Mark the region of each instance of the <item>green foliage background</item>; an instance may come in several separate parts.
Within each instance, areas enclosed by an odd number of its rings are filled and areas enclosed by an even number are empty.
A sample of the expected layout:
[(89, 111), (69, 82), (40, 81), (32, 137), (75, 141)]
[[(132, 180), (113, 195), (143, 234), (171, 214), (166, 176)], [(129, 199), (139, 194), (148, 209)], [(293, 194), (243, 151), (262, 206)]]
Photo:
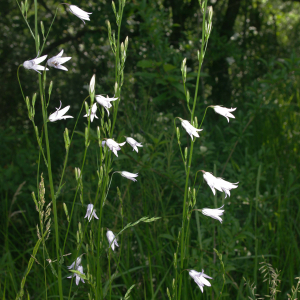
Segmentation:
[[(200, 120), (207, 105), (223, 105), (227, 107), (237, 107), (236, 118), (228, 124), (226, 119), (209, 110), (194, 154), (192, 176), (198, 170), (211, 171), (231, 182), (241, 182), (229, 199), (224, 200), (219, 193), (215, 199), (206, 184), (201, 185), (201, 196), (197, 201), (197, 208), (220, 206), (224, 203), (226, 211), (223, 224), (201, 217), (201, 246), (195, 217), (191, 219), (189, 264), (191, 268), (203, 269), (214, 278), (211, 289), (205, 289), (204, 295), (188, 277), (184, 284), (185, 293), (194, 299), (212, 299), (220, 290), (222, 283), (221, 267), (213, 248), (222, 253), (226, 271), (226, 283), (223, 299), (246, 299), (249, 292), (245, 289), (243, 277), (255, 281), (259, 295), (269, 294), (270, 285), (263, 282), (263, 275), (255, 269), (255, 240), (258, 244), (258, 261), (262, 262), (262, 255), (276, 268), (281, 271), (278, 299), (286, 299), (300, 272), (299, 189), (299, 137), (300, 129), (299, 112), (300, 98), (299, 91), (300, 65), (299, 46), (300, 12), (299, 1), (219, 0), (208, 3), (214, 7), (213, 29), (203, 67), (196, 115)], [(123, 295), (132, 284), (137, 284), (131, 293), (133, 299), (167, 299), (166, 288), (171, 289), (173, 276), (171, 268), (180, 220), (184, 185), (184, 170), (177, 144), (173, 123), (174, 117), (188, 118), (180, 71), (180, 63), (186, 56), (188, 69), (187, 87), (193, 94), (197, 67), (197, 51), (200, 45), (201, 17), (198, 0), (131, 0), (126, 4), (122, 29), (123, 41), (127, 35), (129, 40), (123, 90), (116, 125), (116, 137), (131, 134), (145, 146), (136, 154), (127, 146), (115, 161), (114, 170), (125, 170), (139, 173), (138, 182), (134, 183), (115, 176), (110, 191), (105, 221), (106, 227), (119, 231), (121, 227), (119, 218), (120, 204), (116, 191), (119, 186), (124, 203), (125, 224), (146, 216), (161, 216), (159, 221), (133, 228), (124, 234), (124, 248), (122, 252), (122, 268), (124, 276), (115, 278), (113, 289), (115, 297)], [(17, 67), (25, 61), (35, 57), (35, 46), (15, 1), (9, 0), (0, 2), (0, 76), (1, 80), (0, 157), (0, 214), (1, 230), (0, 297), (14, 299), (36, 240), (36, 225), (38, 218), (30, 193), (36, 191), (38, 148), (16, 77)], [(74, 1), (72, 3), (93, 14), (85, 25), (61, 6), (43, 54), (55, 55), (62, 49), (73, 59), (66, 64), (68, 73), (51, 69), (47, 74), (54, 83), (50, 112), (55, 110), (61, 100), (64, 105), (71, 105), (70, 114), (76, 116), (86, 95), (91, 76), (96, 73), (96, 94), (113, 94), (114, 76), (114, 61), (110, 49), (105, 21), (114, 19), (110, 1)], [(78, 167), (84, 151), (84, 137), (78, 134), (73, 141), (63, 189), (58, 202), (59, 224), (63, 231), (67, 224), (62, 205), (72, 201), (75, 185), (74, 167)], [(74, 120), (52, 123), (49, 130), (54, 175), (58, 186), (65, 151), (63, 139), (63, 128), (73, 129)], [(85, 204), (94, 196), (97, 179), (96, 168), (98, 146), (96, 140), (89, 148), (84, 181)], [(43, 292), (43, 281), (35, 275), (43, 270), (36, 262), (25, 285), (31, 297), (41, 299)], [(39, 15), (47, 31), (59, 1), (39, 1)], [(38, 89), (36, 73), (21, 68), (20, 75), (25, 94), (31, 97)], [(74, 225), (84, 217), (85, 211), (78, 200)], [(67, 253), (73, 251), (77, 225), (73, 226)], [(190, 140), (181, 128), (182, 146), (189, 145)], [(83, 284), (77, 291), (77, 299), (82, 299), (86, 293)], [(42, 118), (36, 103), (36, 123), (41, 128)], [(77, 131), (83, 132), (87, 120), (81, 117)], [(33, 26), (34, 15), (31, 0), (28, 21)], [(54, 238), (49, 247), (55, 257)], [(95, 136), (97, 123), (93, 122), (91, 127)], [(75, 258), (69, 256), (66, 260), (69, 266)], [(51, 197), (46, 183), (46, 199)], [(64, 278), (64, 283), (67, 287), (70, 283)]]

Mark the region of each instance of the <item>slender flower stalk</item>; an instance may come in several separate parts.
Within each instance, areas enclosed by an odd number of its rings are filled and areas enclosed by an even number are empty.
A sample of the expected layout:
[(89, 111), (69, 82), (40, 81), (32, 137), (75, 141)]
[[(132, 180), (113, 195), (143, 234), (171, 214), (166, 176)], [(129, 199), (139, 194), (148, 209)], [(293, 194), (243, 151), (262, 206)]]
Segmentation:
[[(180, 266), (181, 270), (184, 269), (184, 265), (186, 261), (186, 250), (187, 246), (185, 243), (186, 239), (185, 235), (188, 229), (186, 229), (187, 209), (188, 205), (187, 204), (188, 193), (190, 172), (192, 160), (194, 143), (193, 139), (193, 135), (197, 137), (198, 132), (191, 129), (189, 133), (192, 139), (186, 169), (186, 176), (184, 197), (183, 201), (182, 218), (182, 223), (180, 237)], [(206, 50), (207, 45), (208, 41), (208, 37), (205, 35), (206, 29), (207, 20), (206, 16), (207, 8), (207, 0), (205, 0), (200, 4), (203, 13), (202, 24), (202, 38), (201, 49), (198, 53), (198, 61), (199, 59), (198, 71), (194, 96), (193, 106), (191, 111), (191, 123), (194, 119), (195, 110), (197, 101), (200, 78), (201, 69)], [(178, 291), (176, 290), (176, 300), (180, 300), (181, 298), (182, 282), (183, 276), (180, 272), (179, 279), (179, 284), (177, 281), (177, 276), (176, 279), (175, 286), (178, 287)], [(186, 93), (186, 99), (188, 104), (189, 98), (188, 93)], [(189, 122), (188, 128), (192, 126)], [(183, 72), (185, 69), (183, 67)], [(177, 250), (176, 253), (177, 256)]]

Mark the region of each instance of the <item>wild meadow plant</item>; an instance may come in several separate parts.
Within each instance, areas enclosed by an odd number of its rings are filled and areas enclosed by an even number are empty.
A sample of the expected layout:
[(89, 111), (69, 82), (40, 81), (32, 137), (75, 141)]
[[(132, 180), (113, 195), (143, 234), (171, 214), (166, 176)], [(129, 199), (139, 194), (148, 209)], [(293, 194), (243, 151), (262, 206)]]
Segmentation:
[[(118, 106), (121, 99), (121, 91), (123, 84), (126, 53), (128, 46), (128, 37), (121, 43), (120, 29), (126, 0), (119, 0), (118, 11), (113, 1), (112, 8), (116, 18), (117, 36), (112, 32), (109, 20), (107, 23), (110, 46), (115, 58), (115, 72), (114, 97), (96, 95), (96, 76), (92, 76), (89, 86), (89, 95), (84, 99), (70, 138), (67, 127), (63, 134), (65, 145), (66, 153), (58, 187), (55, 191), (51, 162), (56, 154), (51, 153), (48, 128), (53, 123), (74, 117), (66, 114), (70, 110), (70, 105), (63, 107), (62, 100), (56, 111), (50, 114), (48, 110), (54, 84), (52, 80), (48, 84), (47, 75), (49, 68), (67, 71), (67, 63), (73, 57), (63, 57), (63, 49), (55, 56), (48, 59), (44, 65), (41, 64), (47, 59), (48, 55), (43, 53), (44, 47), (58, 12), (58, 7), (46, 35), (43, 21), (38, 28), (38, 1), (34, 0), (34, 30), (27, 21), (29, 4), (27, 0), (18, 4), (22, 15), (35, 42), (36, 58), (28, 60), (19, 66), (17, 74), (22, 94), (28, 110), (28, 116), (33, 125), (40, 153), (38, 164), (38, 196), (32, 191), (32, 195), (39, 217), (39, 222), (37, 226), (37, 240), (19, 289), (16, 299), (22, 299), (26, 287), (25, 285), (34, 262), (38, 263), (44, 271), (44, 292), (43, 299), (58, 297), (62, 299), (73, 299), (79, 291), (72, 288), (74, 280), (77, 287), (81, 283), (87, 285), (85, 297), (91, 299), (112, 299), (112, 281), (117, 275), (119, 267), (123, 240), (118, 245), (117, 238), (123, 231), (137, 225), (141, 222), (150, 223), (160, 218), (143, 217), (135, 222), (124, 225), (124, 215), (121, 207), (121, 229), (117, 234), (107, 228), (107, 243), (103, 237), (104, 226), (109, 226), (105, 221), (105, 206), (113, 176), (115, 172), (132, 181), (137, 181), (138, 174), (125, 171), (116, 171), (112, 173), (114, 158), (127, 142), (137, 153), (142, 144), (130, 137), (126, 137), (125, 141), (119, 143), (114, 139), (122, 139), (114, 135), (114, 130), (117, 119)], [(77, 124), (82, 121), (82, 117), (86, 117), (88, 122), (84, 135), (84, 153), (81, 166), (74, 169), (75, 177), (77, 183), (71, 208), (64, 202), (63, 207), (68, 224), (62, 243), (60, 236), (61, 229), (57, 213), (57, 203), (64, 185), (64, 177), (71, 145)], [(91, 129), (93, 121), (98, 122), (97, 130), (97, 138), (99, 147), (98, 164), (95, 169), (98, 179), (97, 188), (93, 202), (88, 204), (84, 192), (83, 177), (86, 164), (86, 157), (91, 141)], [(34, 76), (38, 76), (38, 91), (33, 96), (31, 102), (22, 87), (20, 77), (25, 76)], [(74, 206), (78, 201), (78, 197), (81, 203), (81, 210), (86, 210), (86, 214), (77, 225), (78, 229), (76, 233), (71, 231), (71, 225), (74, 218)], [(67, 6), (69, 11), (84, 23), (90, 20), (91, 14), (74, 5), (59, 3)], [(49, 245), (47, 241), (51, 232), (51, 226), (54, 221), (54, 227), (56, 258), (50, 257), (48, 249)], [(40, 129), (35, 123), (35, 105), (38, 95), (41, 102), (41, 113), (43, 117), (43, 123)], [(41, 155), (48, 172), (48, 181), (45, 185), (43, 175), (40, 171)], [(49, 281), (47, 274), (48, 266), (56, 279), (54, 283)], [(71, 255), (75, 260), (68, 267), (65, 263), (65, 257)], [(52, 199), (47, 200), (45, 186), (49, 186)], [(41, 247), (43, 262), (39, 262), (36, 256)], [(108, 271), (104, 265), (104, 253), (107, 253)], [(124, 299), (128, 299), (133, 286), (129, 287)], [(20, 70), (22, 66), (28, 70), (20, 75)], [(71, 253), (65, 253), (67, 247), (73, 249)], [(112, 122), (110, 118), (110, 110), (113, 106)], [(81, 262), (86, 259), (86, 270)], [(115, 255), (116, 247), (120, 247), (119, 253)], [(100, 117), (97, 116), (97, 109), (100, 109)], [(122, 198), (118, 190), (119, 199), (122, 203)], [(108, 278), (108, 282), (103, 282), (103, 278)], [(105, 118), (104, 108), (107, 112), (107, 118)], [(86, 114), (82, 115), (83, 106)], [(64, 103), (72, 101), (64, 99)], [(90, 103), (85, 102), (90, 97)], [(41, 43), (40, 33), (43, 39)], [(35, 71), (39, 74), (30, 73)], [(53, 222), (51, 217), (53, 211)], [(63, 274), (67, 272), (69, 276)], [(71, 279), (70, 283), (67, 278)]]
[[(229, 123), (229, 118), (235, 118), (232, 113), (237, 108), (226, 108), (220, 105), (212, 105), (207, 107), (204, 113), (201, 123), (199, 124), (195, 112), (198, 96), (198, 92), (201, 70), (212, 28), (213, 8), (207, 6), (207, 0), (203, 1), (199, 0), (199, 4), (203, 15), (202, 27), (201, 49), (197, 53), (199, 63), (192, 109), (190, 106), (190, 93), (186, 88), (187, 72), (186, 58), (183, 61), (181, 67), (183, 85), (188, 109), (190, 116), (190, 121), (177, 117), (173, 120), (177, 136), (178, 143), (186, 175), (183, 203), (182, 214), (182, 225), (179, 231), (178, 238), (178, 246), (174, 256), (174, 266), (176, 275), (173, 281), (173, 293), (171, 294), (168, 288), (167, 292), (169, 299), (182, 299), (182, 293), (183, 279), (187, 271), (203, 293), (205, 286), (211, 287), (212, 277), (204, 273), (203, 269), (199, 272), (190, 268), (188, 259), (189, 237), (189, 229), (192, 212), (196, 211), (197, 224), (200, 228), (199, 222), (198, 211), (202, 212), (202, 214), (222, 222), (222, 216), (224, 212), (222, 209), (224, 205), (219, 208), (209, 208), (197, 209), (196, 205), (198, 193), (201, 185), (196, 189), (197, 172), (203, 172), (203, 178), (216, 196), (216, 190), (225, 193), (225, 198), (230, 196), (230, 190), (238, 187), (236, 183), (231, 183), (219, 177), (215, 177), (212, 173), (202, 170), (198, 170), (195, 174), (194, 180), (191, 179), (191, 165), (194, 145), (200, 137), (199, 134), (203, 129), (201, 129), (208, 108), (213, 108), (215, 112), (225, 117)], [(191, 142), (189, 150), (187, 146), (182, 152), (180, 137), (180, 129), (176, 125), (176, 119), (180, 120), (183, 127), (191, 138)], [(225, 280), (225, 269), (222, 260), (222, 256), (215, 248), (214, 250), (220, 259), (223, 270), (223, 285), (218, 298), (222, 296)], [(200, 258), (200, 263), (203, 263), (203, 258)], [(200, 247), (201, 245), (201, 234), (200, 236)], [(195, 266), (200, 269), (199, 265)]]

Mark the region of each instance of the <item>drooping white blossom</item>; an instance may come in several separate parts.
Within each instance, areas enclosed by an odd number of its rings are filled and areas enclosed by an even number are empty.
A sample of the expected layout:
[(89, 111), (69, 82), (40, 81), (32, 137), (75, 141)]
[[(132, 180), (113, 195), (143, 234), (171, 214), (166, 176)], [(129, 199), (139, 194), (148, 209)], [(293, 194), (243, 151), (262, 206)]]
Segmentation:
[[(74, 273), (70, 276), (66, 278), (68, 278), (77, 277), (75, 278), (76, 284), (77, 285), (78, 285), (80, 281), (80, 280), (84, 283), (85, 283), (84, 279), (79, 276), (78, 274)], [(83, 268), (80, 264), (78, 267), (73, 270), (75, 270), (80, 272), (81, 274), (85, 275), (85, 273), (83, 273)]]
[(82, 258), (81, 257), (80, 255), (78, 258), (77, 256), (77, 258), (71, 265), (66, 268), (70, 269), (76, 269), (80, 266)]
[(215, 195), (216, 191), (215, 192), (216, 189), (221, 192), (224, 192), (225, 194), (225, 198), (228, 196), (230, 196), (230, 190), (233, 189), (237, 188), (238, 186), (237, 187), (238, 182), (236, 183), (231, 183), (222, 179), (223, 178), (216, 177), (214, 176), (210, 173), (202, 170), (203, 174), (203, 177), (211, 189), (214, 195)]
[(221, 209), (225, 206), (224, 205), (219, 208), (215, 209), (211, 209), (207, 208), (202, 209), (202, 214), (208, 216), (217, 220), (220, 221), (221, 224), (223, 220), (222, 219), (220, 216), (222, 216), (225, 210), (223, 210)]
[(84, 218), (88, 218), (89, 223), (90, 222), (92, 218), (92, 217), (96, 217), (94, 218), (99, 219), (96, 214), (93, 204), (88, 204), (87, 210), (86, 214)]
[(220, 106), (216, 105), (218, 106), (212, 106), (215, 112), (225, 117), (226, 117), (226, 118), (229, 124), (229, 118), (234, 118), (236, 117), (232, 114), (230, 113), (236, 110), (236, 108), (227, 108)]
[(84, 19), (85, 20), (86, 20), (90, 21), (90, 16), (88, 15), (93, 13), (89, 13), (84, 11), (75, 5), (69, 5), (69, 11), (76, 16), (82, 20), (85, 25)]
[(132, 138), (131, 137), (127, 137), (125, 136), (127, 143), (131, 145), (133, 147), (133, 151), (135, 150), (138, 154), (138, 148), (136, 147), (143, 147), (143, 145)]
[(64, 50), (60, 50), (62, 51), (57, 55), (49, 59), (48, 59), (47, 63), (50, 67), (54, 67), (54, 68), (66, 71), (68, 71), (68, 69), (66, 67), (62, 66), (62, 64), (70, 60), (72, 57), (62, 57)]
[(138, 173), (134, 174), (136, 173), (131, 173), (126, 171), (123, 171), (119, 172), (122, 176), (126, 178), (135, 182), (138, 181), (134, 178), (137, 177), (138, 177)]
[(104, 146), (106, 144), (109, 149), (118, 157), (118, 155), (117, 151), (121, 150), (121, 149), (120, 145), (121, 146), (125, 145), (126, 142), (120, 143), (115, 142), (113, 139), (107, 139), (106, 141), (102, 141), (102, 146)]
[(26, 61), (23, 63), (23, 67), (27, 69), (31, 69), (36, 71), (37, 72), (41, 74), (39, 71), (49, 70), (49, 69), (39, 65), (42, 62), (47, 58), (47, 55), (46, 55), (30, 60)]
[(115, 237), (115, 236), (112, 231), (108, 230), (106, 234), (108, 241), (109, 245), (113, 251), (115, 250), (115, 246), (118, 247), (119, 247), (119, 246)]
[(194, 280), (199, 287), (203, 294), (203, 287), (206, 286), (211, 286), (211, 284), (206, 278), (210, 279), (214, 279), (213, 278), (205, 274), (203, 269), (202, 272), (198, 272), (194, 270), (190, 270), (189, 273), (189, 274)]
[(101, 95), (96, 95), (95, 98), (97, 102), (105, 108), (108, 114), (109, 117), (109, 111), (108, 109), (113, 105), (109, 102), (117, 100), (119, 98), (110, 98), (107, 96), (106, 98)]
[(192, 141), (193, 140), (193, 136), (198, 137), (200, 137), (198, 133), (198, 132), (204, 130), (202, 129), (198, 129), (191, 125), (189, 121), (181, 119), (182, 118), (178, 118), (181, 120), (181, 123), (183, 127), (186, 131), (191, 137)]
[(56, 108), (56, 112), (52, 113), (49, 117), (49, 121), (52, 122), (60, 120), (69, 118), (73, 118), (73, 116), (65, 115), (64, 114), (70, 109), (70, 105), (65, 107), (62, 109), (60, 109), (62, 105), (62, 103), (60, 100), (60, 107), (58, 108)]
[(90, 121), (93, 122), (94, 118), (95, 118), (99, 119), (98, 118), (96, 115), (97, 108), (97, 104), (95, 102), (92, 107), (92, 109), (89, 109), (89, 110), (88, 114), (86, 114), (82, 117), (89, 117), (90, 111), (91, 111), (91, 116)]
[(225, 194), (225, 199), (228, 195), (230, 198), (230, 190), (233, 189), (237, 188), (238, 186), (236, 185), (240, 182), (232, 183), (231, 183), (222, 179), (223, 178), (218, 178), (219, 182), (219, 184), (222, 190)]

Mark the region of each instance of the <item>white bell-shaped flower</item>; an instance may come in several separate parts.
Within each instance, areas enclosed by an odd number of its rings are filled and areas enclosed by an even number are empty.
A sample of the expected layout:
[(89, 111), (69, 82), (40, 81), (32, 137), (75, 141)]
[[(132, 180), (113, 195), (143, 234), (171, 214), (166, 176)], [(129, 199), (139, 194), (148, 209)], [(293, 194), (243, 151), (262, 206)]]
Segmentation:
[(54, 67), (54, 68), (66, 71), (68, 71), (68, 69), (66, 67), (62, 66), (62, 64), (70, 60), (72, 57), (62, 57), (63, 51), (65, 50), (61, 50), (61, 52), (57, 55), (49, 59), (48, 59), (47, 63), (50, 67)]
[(223, 220), (222, 219), (220, 216), (222, 216), (225, 210), (223, 210), (221, 209), (225, 206), (224, 205), (219, 208), (215, 209), (211, 209), (207, 208), (202, 209), (202, 214), (208, 216), (217, 220), (220, 221), (221, 224)]
[(203, 294), (203, 287), (206, 286), (211, 286), (211, 284), (206, 278), (210, 279), (214, 279), (213, 278), (205, 274), (203, 269), (202, 272), (198, 272), (194, 270), (190, 270), (189, 273), (189, 274), (194, 280), (199, 287)]
[(91, 112), (91, 116), (90, 121), (93, 122), (94, 118), (95, 118), (99, 119), (98, 118), (96, 115), (97, 108), (97, 104), (95, 102), (90, 110), (89, 108), (89, 110), (88, 114), (86, 114), (82, 117), (89, 117), (90, 112)]
[(86, 214), (84, 218), (88, 218), (89, 223), (90, 222), (92, 218), (92, 217), (96, 217), (94, 218), (99, 219), (96, 214), (96, 212), (94, 208), (93, 204), (88, 204), (87, 210)]
[(84, 19), (85, 20), (86, 20), (90, 21), (90, 16), (88, 15), (93, 13), (89, 13), (84, 11), (75, 5), (69, 5), (69, 11), (76, 16), (82, 20), (85, 25)]
[(136, 174), (125, 171), (120, 171), (122, 172), (119, 172), (122, 176), (126, 178), (135, 182), (138, 181), (134, 178), (138, 177), (138, 173), (136, 173)]
[(230, 113), (236, 110), (236, 108), (227, 108), (220, 106), (212, 106), (215, 112), (225, 117), (226, 117), (226, 118), (229, 124), (229, 118), (234, 118), (236, 117), (232, 114)]
[(203, 130), (204, 129), (198, 129), (191, 125), (189, 121), (181, 119), (182, 118), (178, 118), (181, 120), (181, 123), (183, 127), (186, 131), (191, 137), (192, 141), (193, 140), (193, 136), (198, 137), (200, 137), (198, 133), (199, 132)]
[(62, 109), (60, 109), (62, 105), (62, 103), (60, 100), (60, 107), (58, 108), (56, 108), (56, 112), (51, 114), (49, 117), (49, 121), (52, 122), (54, 122), (60, 120), (69, 118), (73, 118), (73, 116), (65, 115), (64, 114), (70, 109), (70, 105), (65, 107)]
[(23, 67), (27, 69), (31, 69), (36, 71), (37, 72), (41, 74), (39, 71), (39, 70), (42, 71), (46, 70), (47, 72), (49, 69), (39, 65), (42, 62), (47, 58), (47, 55), (46, 55), (30, 60), (26, 61), (23, 63)]
[(119, 246), (115, 237), (115, 236), (112, 231), (108, 230), (106, 234), (108, 241), (109, 245), (113, 251), (115, 250), (115, 246), (118, 247), (119, 247)]
[(115, 142), (113, 139), (107, 139), (106, 141), (102, 141), (102, 146), (104, 146), (106, 144), (109, 149), (118, 157), (118, 155), (117, 151), (121, 150), (121, 149), (120, 145), (121, 146), (125, 145), (126, 142), (120, 143)]
[(106, 98), (101, 95), (96, 95), (95, 98), (97, 102), (105, 108), (108, 114), (109, 117), (109, 111), (108, 109), (113, 105), (109, 102), (117, 100), (119, 98), (109, 98), (107, 95), (107, 98)]
[(138, 154), (138, 148), (136, 147), (143, 147), (143, 145), (132, 138), (131, 137), (127, 137), (125, 136), (127, 143), (131, 145), (133, 149), (134, 152), (135, 150)]

